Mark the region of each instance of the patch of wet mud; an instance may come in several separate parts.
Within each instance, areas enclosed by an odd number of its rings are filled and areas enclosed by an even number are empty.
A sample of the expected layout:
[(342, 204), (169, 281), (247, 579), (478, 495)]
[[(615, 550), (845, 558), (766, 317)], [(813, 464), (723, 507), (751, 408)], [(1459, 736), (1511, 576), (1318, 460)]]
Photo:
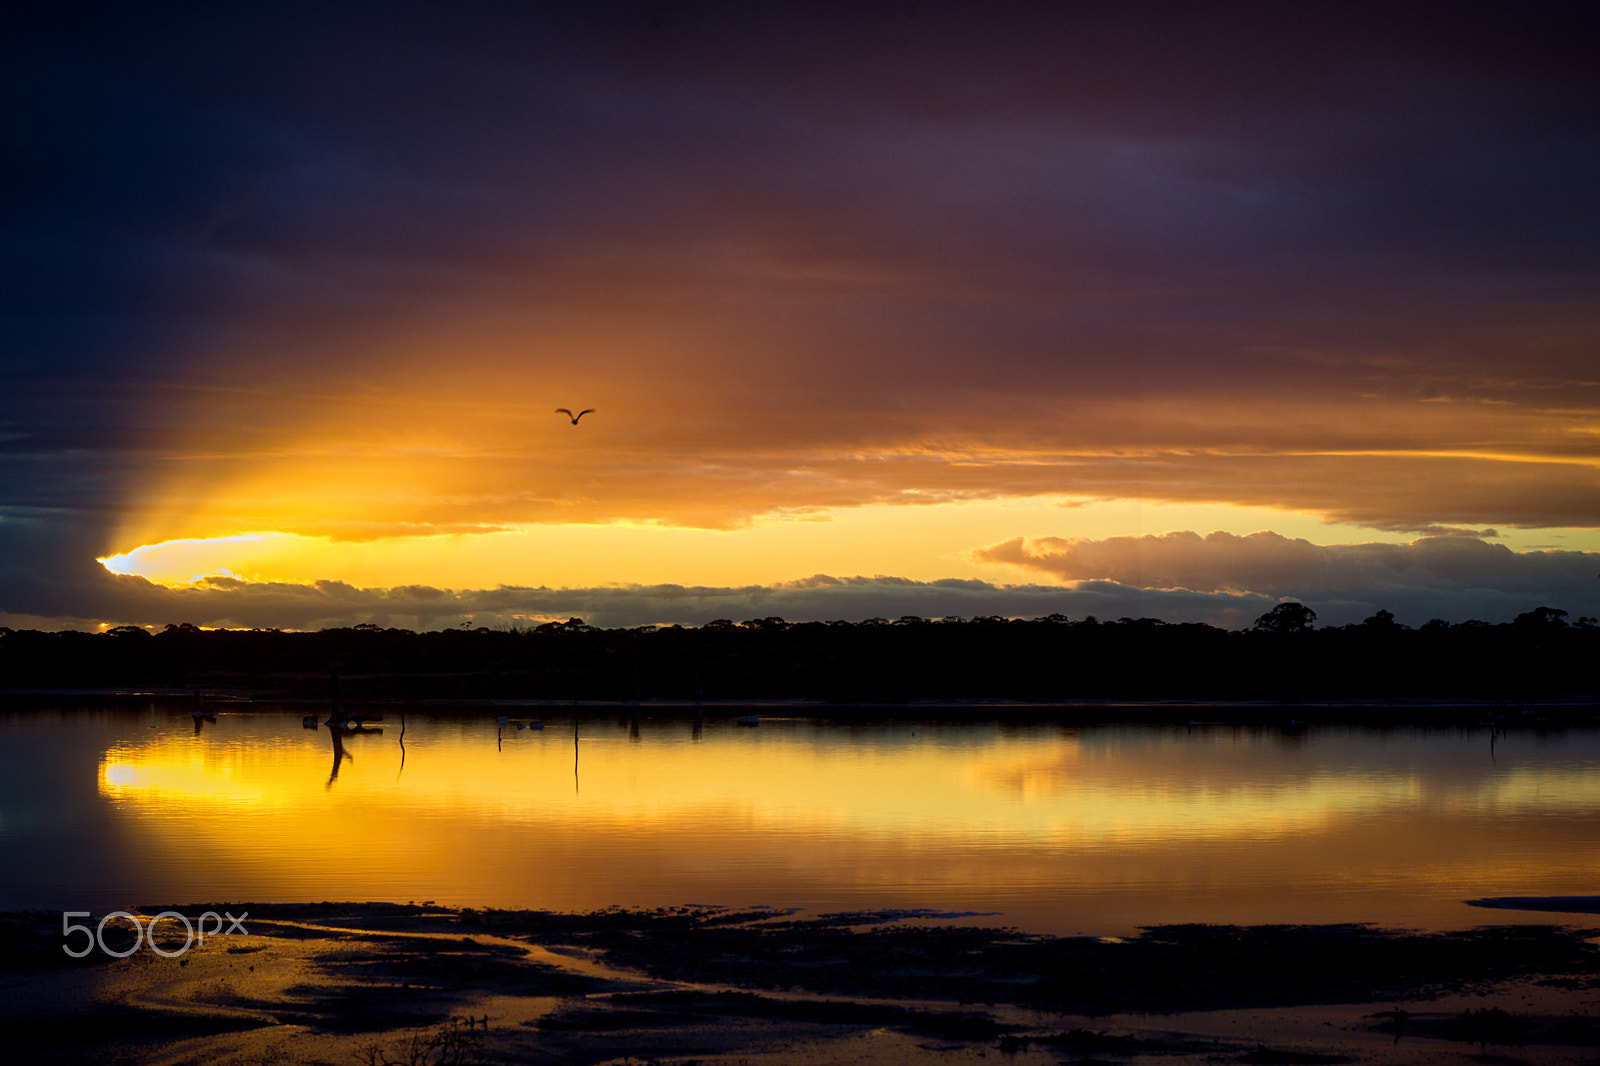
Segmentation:
[[(1011, 929), (929, 924), (948, 915), (919, 912), (853, 912), (805, 918), (792, 913), (698, 907), (560, 914), (532, 911), (448, 911), (427, 905), (231, 905), (250, 914), (248, 935), (216, 937), (175, 959), (141, 951), (125, 959), (65, 957), (59, 915), (0, 915), (0, 1020), (24, 1062), (397, 1062), (421, 1048), (446, 1049), (463, 1061), (578, 1063), (648, 1059), (679, 1064), (689, 1059), (805, 1066), (811, 1062), (944, 1063), (998, 1057), (1014, 1066), (1155, 1060), (1173, 1064), (1232, 1062), (1261, 1066), (1335, 1066), (1385, 1053), (1385, 1063), (1428, 1058), (1421, 1048), (1514, 1049), (1526, 1061), (1532, 1047), (1590, 1053), (1600, 1042), (1594, 1007), (1600, 972), (1593, 930), (1518, 925), (1425, 935), (1363, 926), (1165, 926), (1117, 940), (1029, 936)], [(1407, 1005), (1374, 1012), (1375, 1001)]]
[[(1003, 1003), (1087, 1015), (1389, 999), (1536, 974), (1575, 978), (1594, 973), (1597, 954), (1581, 933), (1552, 926), (1518, 926), (1423, 934), (1387, 931), (1363, 925), (1246, 927), (1191, 925), (1153, 927), (1122, 941), (1026, 936), (1009, 929), (892, 926), (861, 929), (862, 915), (852, 914), (844, 924), (832, 917), (747, 924), (724, 921), (643, 923), (631, 929), (595, 929), (570, 933), (583, 943), (602, 948), (610, 962), (668, 980), (733, 983), (750, 988), (855, 996), (951, 1000), (964, 1003)], [(506, 916), (501, 927), (514, 927), (517, 919)]]

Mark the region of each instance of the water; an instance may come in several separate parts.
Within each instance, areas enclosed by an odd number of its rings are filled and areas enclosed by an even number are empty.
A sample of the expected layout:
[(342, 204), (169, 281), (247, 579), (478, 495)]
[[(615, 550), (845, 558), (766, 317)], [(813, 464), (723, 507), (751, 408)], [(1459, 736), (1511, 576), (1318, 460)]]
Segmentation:
[(373, 900), (564, 910), (697, 904), (806, 908), (806, 912), (893, 908), (995, 913), (983, 921), (1051, 933), (1119, 934), (1160, 922), (1366, 922), (1422, 928), (1464, 927), (1487, 922), (1573, 920), (1465, 907), (1464, 899), (1500, 895), (1575, 895), (1600, 893), (1600, 731), (1514, 732), (1491, 745), (1489, 731), (1330, 727), (1296, 731), (1250, 728), (897, 723), (850, 726), (816, 720), (764, 718), (754, 729), (711, 715), (697, 734), (691, 721), (548, 717), (542, 731), (497, 725), (494, 709), (435, 716), (408, 710), (402, 752), (399, 709), (386, 707), (382, 733), (349, 737), (338, 760), (328, 728), (303, 729), (300, 709), (223, 708), (197, 731), (186, 706), (149, 704), (139, 709), (37, 709), (0, 714), (0, 909), (87, 910), (203, 902)]

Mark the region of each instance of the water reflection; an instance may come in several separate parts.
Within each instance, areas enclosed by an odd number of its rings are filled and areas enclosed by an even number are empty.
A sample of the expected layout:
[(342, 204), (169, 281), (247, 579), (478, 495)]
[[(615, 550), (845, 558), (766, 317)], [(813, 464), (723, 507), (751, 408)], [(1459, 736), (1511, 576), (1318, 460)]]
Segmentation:
[[(1492, 753), (1484, 732), (1108, 728), (893, 724), (851, 727), (765, 717), (757, 730), (727, 720), (569, 719), (549, 729), (518, 728), (487, 713), (449, 719), (412, 713), (395, 736), (346, 716), (324, 741), (297, 725), (300, 715), (224, 712), (199, 735), (156, 714), (88, 719), (13, 716), (3, 721), (5, 762), (42, 748), (61, 765), (99, 768), (87, 801), (74, 771), (49, 784), (50, 805), (97, 816), (39, 832), (16, 832), (17, 797), (5, 791), (0, 840), (6, 862), (0, 906), (65, 906), (27, 873), (62, 864), (63, 833), (107, 858), (74, 888), (73, 909), (173, 900), (435, 899), (453, 904), (587, 909), (595, 906), (712, 903), (1003, 911), (1006, 923), (1055, 932), (1110, 932), (1161, 921), (1375, 921), (1428, 926), (1477, 924), (1484, 918), (1458, 901), (1476, 896), (1586, 894), (1600, 881), (1600, 739), (1593, 733), (1500, 736)], [(306, 810), (362, 824), (360, 852), (304, 831)]]
[[(366, 735), (382, 735), (383, 729), (366, 726), (367, 721), (382, 721), (382, 715), (340, 714), (336, 705), (326, 724), (331, 739), (333, 756), (333, 767), (325, 787), (330, 790), (337, 780), (343, 762), (354, 758), (345, 748), (344, 741), (347, 737)], [(402, 738), (401, 749), (401, 763), (403, 769), (404, 749)]]
[(206, 723), (215, 724), (217, 720), (215, 710), (205, 706), (201, 691), (197, 689), (193, 692), (192, 706), (190, 713), (193, 723), (193, 730), (195, 735), (199, 735)]

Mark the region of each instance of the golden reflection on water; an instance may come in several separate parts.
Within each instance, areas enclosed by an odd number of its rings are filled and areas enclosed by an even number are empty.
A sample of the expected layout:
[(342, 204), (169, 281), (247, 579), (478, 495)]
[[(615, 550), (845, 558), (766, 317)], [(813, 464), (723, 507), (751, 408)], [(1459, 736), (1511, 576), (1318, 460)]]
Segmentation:
[(486, 717), (408, 720), (402, 766), (398, 718), (382, 723), (383, 733), (347, 738), (338, 761), (326, 726), (311, 732), (283, 714), (224, 714), (202, 730), (151, 728), (106, 749), (97, 785), (167, 899), (435, 899), (443, 903), (564, 909), (691, 903), (798, 905), (815, 910), (886, 907), (1003, 911), (1005, 922), (1053, 932), (1105, 931), (1164, 921), (1370, 920), (1388, 923), (1469, 925), (1504, 914), (1463, 908), (1459, 900), (1482, 895), (1585, 894), (1600, 886), (1600, 798), (1592, 735), (1575, 748), (1543, 750), (1530, 739), (1490, 747), (1487, 734), (1327, 731), (1293, 737), (1264, 731), (904, 725), (852, 729), (803, 720), (767, 721), (753, 730), (709, 721), (697, 740), (688, 722), (643, 722), (637, 736), (615, 721), (553, 722), (544, 730), (517, 730)]

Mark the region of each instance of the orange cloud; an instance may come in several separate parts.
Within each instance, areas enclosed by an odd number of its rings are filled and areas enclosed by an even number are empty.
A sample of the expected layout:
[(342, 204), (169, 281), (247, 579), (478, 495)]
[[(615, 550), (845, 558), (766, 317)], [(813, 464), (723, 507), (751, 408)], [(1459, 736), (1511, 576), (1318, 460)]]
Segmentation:
[[(1446, 524), (1521, 526), (1600, 526), (1600, 461), (1593, 456), (1594, 433), (1581, 413), (1536, 406), (1340, 398), (1294, 404), (1218, 394), (1086, 401), (1039, 391), (1022, 398), (908, 385), (902, 404), (851, 392), (822, 401), (802, 393), (785, 409), (771, 380), (708, 386), (701, 395), (633, 358), (617, 358), (612, 370), (625, 384), (556, 387), (508, 372), (503, 386), (485, 368), (463, 364), (454, 383), (419, 372), (409, 381), (394, 369), (386, 386), (326, 394), (288, 391), (204, 392), (180, 423), (186, 434), (129, 499), (111, 550), (182, 538), (273, 532), (351, 539), (497, 529), (517, 524), (634, 521), (725, 529), (742, 527), (758, 516), (873, 504), (1056, 495), (1235, 504), (1315, 512), (1328, 519), (1406, 531)], [(576, 428), (550, 410), (555, 404), (599, 407)]]
[[(542, 524), (633, 522), (729, 530), (769, 517), (873, 505), (1066, 496), (1260, 506), (1406, 532), (1450, 525), (1600, 527), (1595, 203), (1594, 86), (1582, 19), (1534, 5), (1439, 28), (1422, 14), (1301, 12), (1265, 25), (1252, 5), (1167, 6), (1145, 15), (1034, 4), (983, 12), (856, 9), (838, 22), (754, 11), (666, 21), (659, 33), (603, 13), (407, 20), (341, 25), (246, 13), (201, 25), (140, 18), (109, 37), (63, 21), (18, 28), (20, 153), (30, 161), (15, 217), (25, 285), (8, 326), (0, 428), (0, 590), (9, 604), (45, 603), (92, 558), (177, 539), (276, 533), (366, 541)], [(578, 428), (552, 411), (598, 407)]]

